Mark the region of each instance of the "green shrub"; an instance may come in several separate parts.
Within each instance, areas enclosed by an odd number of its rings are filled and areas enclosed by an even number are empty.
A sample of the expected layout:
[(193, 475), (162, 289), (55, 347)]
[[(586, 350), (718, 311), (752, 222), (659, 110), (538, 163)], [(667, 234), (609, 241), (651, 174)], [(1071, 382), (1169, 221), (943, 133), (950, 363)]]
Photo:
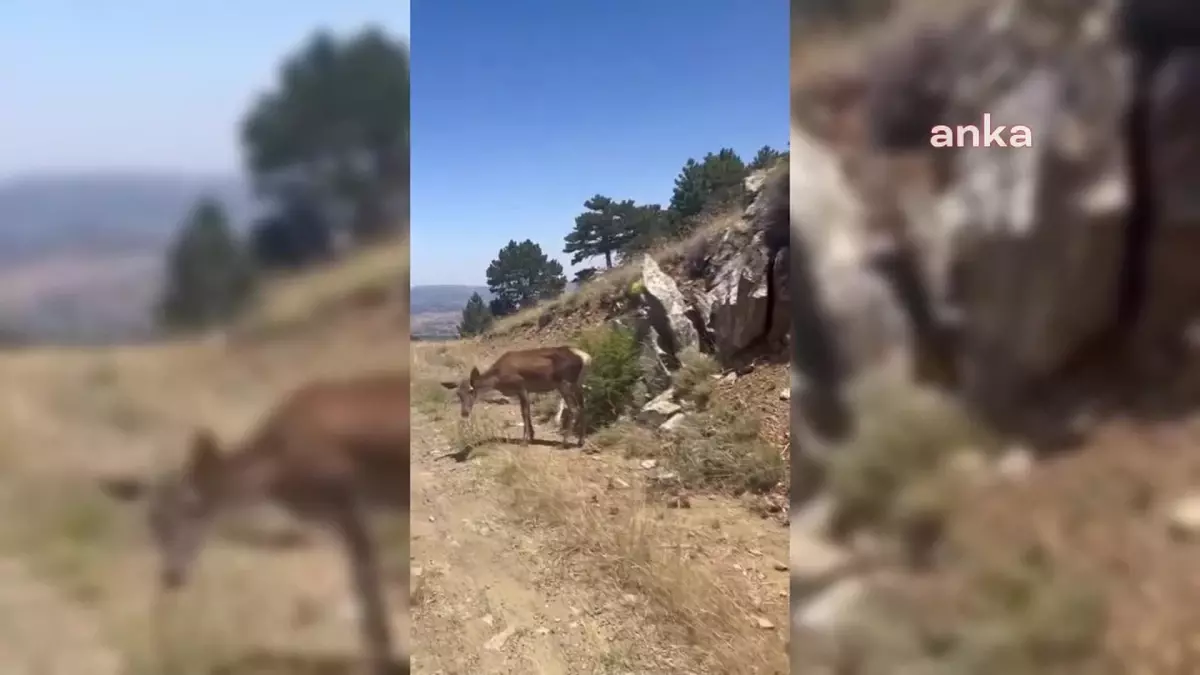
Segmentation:
[(897, 515), (904, 521), (906, 514), (896, 512), (910, 510), (927, 511), (931, 501), (926, 494), (905, 494), (910, 487), (935, 477), (944, 468), (944, 462), (957, 452), (975, 449), (989, 449), (995, 442), (953, 402), (932, 394), (914, 389), (885, 386), (864, 396), (862, 426), (853, 443), (832, 458), (830, 474), (831, 489), (838, 506), (839, 518), (849, 526), (896, 525)]
[(585, 384), (584, 403), (589, 430), (596, 430), (614, 422), (631, 407), (636, 386), (641, 376), (639, 361), (640, 347), (632, 330), (616, 327), (605, 327), (588, 332), (579, 340), (579, 347), (593, 356)]

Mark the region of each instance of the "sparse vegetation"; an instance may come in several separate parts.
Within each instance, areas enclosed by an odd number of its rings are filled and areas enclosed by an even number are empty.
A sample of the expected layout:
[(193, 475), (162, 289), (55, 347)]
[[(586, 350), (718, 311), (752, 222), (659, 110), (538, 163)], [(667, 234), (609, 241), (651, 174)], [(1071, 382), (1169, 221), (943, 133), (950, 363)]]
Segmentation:
[(383, 298), (403, 289), (403, 268), (409, 256), (409, 243), (407, 238), (377, 244), (350, 255), (333, 264), (309, 268), (301, 273), (273, 280), (262, 287), (257, 300), (236, 327), (244, 332), (261, 335), (282, 334), (326, 317), (349, 306), (368, 304), (362, 301)]
[(853, 445), (839, 452), (831, 463), (830, 486), (838, 505), (839, 521), (846, 527), (908, 524), (919, 515), (919, 520), (927, 520), (939, 501), (934, 497), (942, 493), (937, 482), (947, 460), (959, 452), (992, 450), (996, 441), (973, 422), (958, 404), (935, 394), (888, 383), (882, 383), (863, 393), (863, 408), (871, 413), (862, 417), (862, 428)]
[[(499, 468), (499, 480), (507, 489), (513, 510), (538, 530), (551, 529), (564, 555), (602, 567), (606, 583), (615, 584), (619, 592), (630, 593), (649, 602), (657, 619), (720, 673), (787, 673), (786, 631), (761, 629), (753, 619), (763, 611), (754, 604), (740, 575), (722, 575), (708, 565), (698, 564), (686, 553), (695, 542), (662, 516), (663, 507), (639, 499), (636, 493), (608, 492), (608, 506), (581, 504), (579, 495), (593, 493), (593, 485), (585, 473), (591, 467), (563, 464), (547, 467), (515, 453)], [(720, 532), (709, 529), (709, 536), (719, 539)]]
[(680, 368), (673, 375), (672, 387), (678, 400), (694, 403), (698, 408), (703, 409), (707, 407), (714, 391), (713, 376), (720, 372), (720, 365), (712, 356), (702, 353), (699, 349), (692, 347), (682, 351), (680, 355)]
[(677, 472), (680, 483), (688, 489), (714, 490), (736, 494), (768, 492), (786, 481), (787, 465), (778, 449), (763, 441), (760, 435), (759, 421), (753, 412), (720, 405), (705, 413), (690, 416), (670, 437), (662, 447), (669, 467)]

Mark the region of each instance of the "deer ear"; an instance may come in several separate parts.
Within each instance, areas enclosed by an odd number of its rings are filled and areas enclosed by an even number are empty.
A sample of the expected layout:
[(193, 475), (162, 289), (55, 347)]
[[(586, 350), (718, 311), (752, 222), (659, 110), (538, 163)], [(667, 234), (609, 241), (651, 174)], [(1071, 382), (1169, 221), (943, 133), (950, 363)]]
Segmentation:
[(473, 367), (470, 373), (469, 381), (473, 389), (480, 377), (480, 372), (477, 367)]
[(220, 466), (221, 459), (218, 441), (213, 433), (207, 429), (200, 429), (195, 432), (190, 451), (187, 466), (187, 473), (203, 484), (213, 479)]
[(453, 390), (458, 388), (458, 383), (453, 381), (441, 381), (440, 383), (445, 389)]

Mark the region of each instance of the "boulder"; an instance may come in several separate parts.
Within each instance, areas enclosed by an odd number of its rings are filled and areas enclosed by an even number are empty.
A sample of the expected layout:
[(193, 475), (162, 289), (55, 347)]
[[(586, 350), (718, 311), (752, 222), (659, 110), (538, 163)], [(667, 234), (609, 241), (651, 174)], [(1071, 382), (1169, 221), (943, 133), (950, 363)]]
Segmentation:
[(659, 427), (665, 423), (671, 418), (682, 411), (682, 407), (673, 400), (675, 390), (669, 389), (644, 405), (637, 416), (638, 421), (647, 425)]
[(675, 281), (661, 269), (651, 256), (647, 255), (644, 259), (642, 269), (643, 296), (647, 304), (647, 315), (651, 326), (657, 335), (660, 348), (671, 359), (677, 360), (679, 353), (685, 348), (699, 346), (699, 334), (688, 315), (689, 307)]
[[(762, 234), (753, 234), (747, 244), (718, 267), (707, 299), (710, 307), (710, 325), (714, 338), (718, 358), (726, 361), (751, 344), (764, 333), (771, 293), (767, 277), (768, 257)], [(728, 247), (735, 239), (728, 232), (721, 246)]]
[[(970, 291), (970, 303), (963, 306), (964, 384), (968, 396), (981, 406), (1007, 405), (1024, 385), (1049, 374), (1114, 321), (1122, 258), (1123, 222), (1126, 199), (1121, 149), (1110, 141), (1120, 121), (1119, 84), (1113, 65), (1100, 60), (1088, 67), (1035, 70), (991, 107), (992, 125), (1021, 123), (1037, 131), (1033, 147), (980, 147), (960, 150), (954, 183), (941, 205), (940, 244), (930, 245), (930, 261), (946, 284), (955, 278), (948, 270), (957, 267)], [(956, 289), (941, 288), (940, 297), (957, 296)]]

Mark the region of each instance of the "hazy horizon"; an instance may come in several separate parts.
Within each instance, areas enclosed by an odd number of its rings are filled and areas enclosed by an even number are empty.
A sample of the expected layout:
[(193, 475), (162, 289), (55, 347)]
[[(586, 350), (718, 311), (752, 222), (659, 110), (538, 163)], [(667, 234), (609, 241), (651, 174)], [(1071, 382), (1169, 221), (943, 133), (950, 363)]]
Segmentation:
[(334, 4), (312, 0), (261, 0), (236, 6), (236, 13), (218, 6), (141, 3), (92, 4), (69, 0), (44, 0), (40, 2), (0, 3), (0, 75), (6, 101), (19, 101), (21, 105), (0, 107), (0, 181), (29, 176), (100, 172), (198, 175), (202, 177), (238, 177), (243, 173), (237, 135), (240, 120), (258, 94), (273, 85), (280, 62), (320, 28), (343, 34), (374, 24), (408, 41), (410, 22), (408, 1), (356, 0)]

